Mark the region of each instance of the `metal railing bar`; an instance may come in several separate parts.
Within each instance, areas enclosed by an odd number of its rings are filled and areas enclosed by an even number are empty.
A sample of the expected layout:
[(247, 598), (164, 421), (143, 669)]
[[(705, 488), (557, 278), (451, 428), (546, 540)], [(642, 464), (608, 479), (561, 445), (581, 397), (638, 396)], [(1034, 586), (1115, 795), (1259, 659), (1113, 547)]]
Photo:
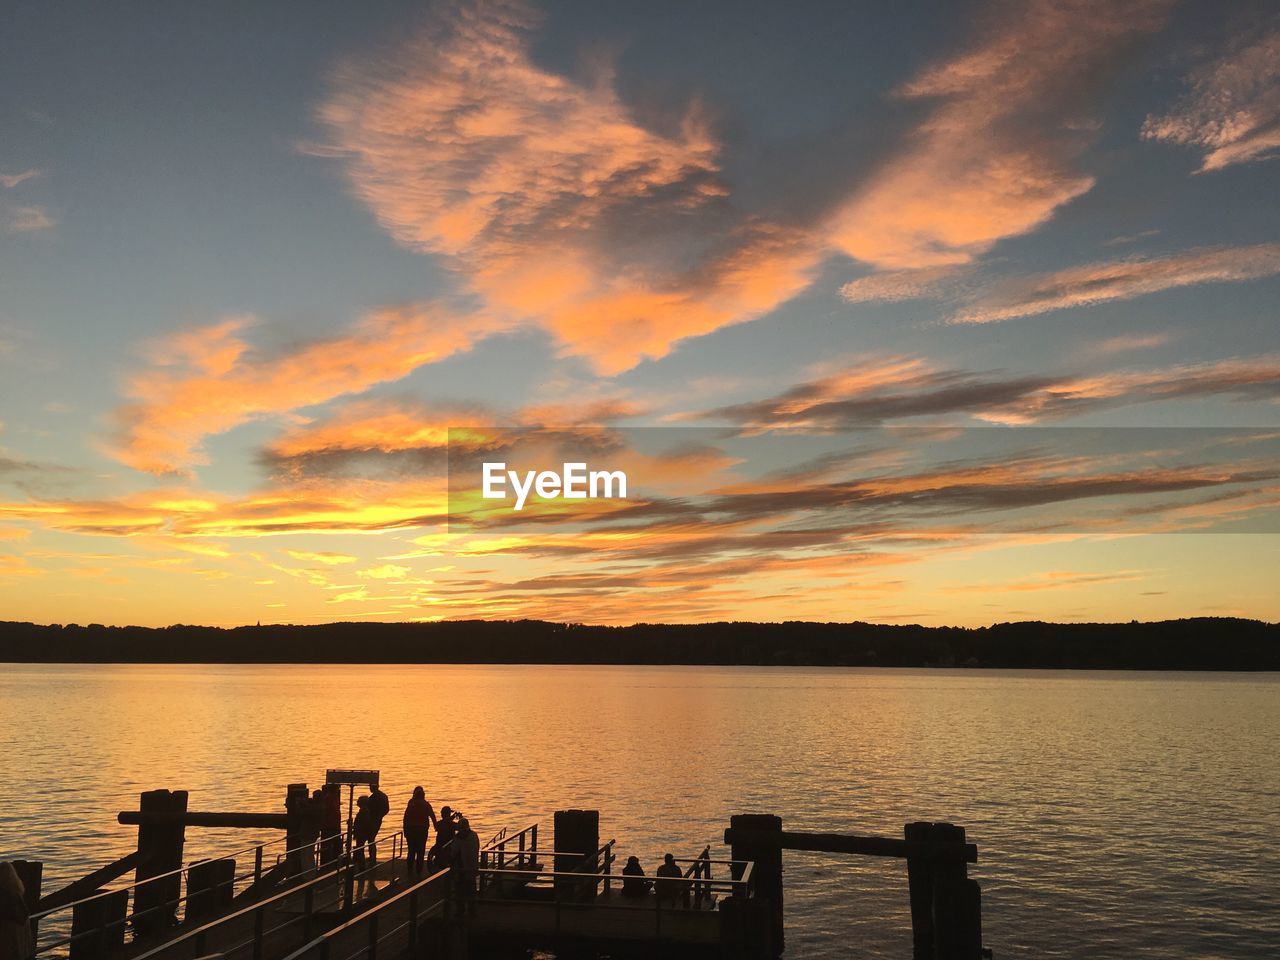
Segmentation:
[[(139, 887), (188, 872), (192, 867), (208, 861), (229, 859), (254, 851), (260, 846), (265, 847), (284, 842), (288, 838), (277, 838), (276, 840), (266, 841), (223, 855), (205, 857), (197, 861), (193, 861), (174, 870), (125, 885), (111, 888), (84, 898), (53, 907), (41, 912), (31, 914), (30, 920), (38, 921), (57, 912), (101, 898), (121, 891), (134, 890)], [(307, 844), (277, 855), (278, 859), (290, 853), (305, 849)], [(323, 840), (331, 840), (346, 836), (345, 830), (342, 834), (331, 835)]]

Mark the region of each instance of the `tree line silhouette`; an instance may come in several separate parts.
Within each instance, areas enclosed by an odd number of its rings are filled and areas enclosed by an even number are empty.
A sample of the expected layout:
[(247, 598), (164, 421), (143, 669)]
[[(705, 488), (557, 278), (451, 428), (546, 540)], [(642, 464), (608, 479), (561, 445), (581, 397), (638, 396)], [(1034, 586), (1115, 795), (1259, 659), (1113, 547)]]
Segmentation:
[(335, 623), (316, 625), (275, 625), (222, 628), (179, 624), (167, 627), (52, 625), (0, 621), (0, 662), (317, 663), (462, 663), (768, 665), (1205, 670), (1280, 670), (1280, 625), (1238, 618), (1197, 618), (1155, 622), (1062, 624), (1035, 621), (998, 624), (976, 628), (790, 621), (775, 623), (640, 624), (616, 627), (536, 621), (449, 621), (430, 623)]

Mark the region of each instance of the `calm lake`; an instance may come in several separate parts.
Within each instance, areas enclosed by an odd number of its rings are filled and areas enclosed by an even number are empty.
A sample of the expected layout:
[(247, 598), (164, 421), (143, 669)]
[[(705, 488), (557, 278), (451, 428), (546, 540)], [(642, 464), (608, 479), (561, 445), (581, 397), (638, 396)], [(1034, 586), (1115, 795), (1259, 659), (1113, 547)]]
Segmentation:
[[(823, 668), (452, 666), (0, 666), (0, 856), (45, 860), (46, 892), (132, 849), (137, 831), (114, 821), (147, 788), (189, 789), (191, 809), (281, 811), (287, 781), (320, 784), (328, 767), (378, 767), (396, 822), (414, 784), (468, 814), (482, 837), (539, 819), (547, 829), (557, 807), (600, 808), (602, 839), (617, 838), (619, 855), (637, 854), (651, 874), (666, 850), (688, 857), (719, 841), (733, 812), (776, 812), (788, 828), (900, 836), (907, 820), (948, 820), (963, 825), (979, 847), (986, 944), (1000, 957), (1275, 958), (1280, 949), (1280, 675), (874, 670)], [(786, 853), (787, 957), (910, 957), (905, 864), (900, 861)], [(188, 857), (241, 848), (265, 832), (188, 830)]]

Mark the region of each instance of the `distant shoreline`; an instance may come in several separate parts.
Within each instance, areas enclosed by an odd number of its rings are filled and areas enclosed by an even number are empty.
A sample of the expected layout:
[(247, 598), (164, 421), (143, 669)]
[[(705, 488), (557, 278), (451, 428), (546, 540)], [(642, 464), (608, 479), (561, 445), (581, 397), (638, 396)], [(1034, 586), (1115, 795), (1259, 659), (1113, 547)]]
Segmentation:
[(778, 623), (641, 624), (614, 627), (532, 621), (446, 621), (430, 623), (343, 623), (224, 628), (181, 625), (161, 628), (31, 624), (0, 621), (0, 663), (161, 664), (446, 664), (772, 666), (1213, 671), (1280, 671), (1280, 624), (1233, 618), (1192, 618), (1150, 622), (1069, 624), (1028, 621), (973, 628), (849, 623), (784, 622)]

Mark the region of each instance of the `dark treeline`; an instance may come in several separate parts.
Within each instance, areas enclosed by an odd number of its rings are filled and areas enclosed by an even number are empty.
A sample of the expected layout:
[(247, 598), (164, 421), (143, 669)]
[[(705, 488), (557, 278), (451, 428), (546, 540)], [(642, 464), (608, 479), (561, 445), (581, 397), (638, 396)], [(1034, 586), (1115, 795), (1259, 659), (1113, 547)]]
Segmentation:
[(63, 625), (0, 622), (0, 662), (313, 663), (506, 663), (829, 665), (849, 666), (1227, 670), (1280, 670), (1280, 625), (1232, 618), (1200, 618), (1148, 623), (1104, 624), (1007, 623), (979, 628), (900, 626), (863, 623), (726, 623), (608, 627), (531, 621), (461, 621), (430, 623), (344, 623), (220, 628), (182, 625), (160, 628)]

